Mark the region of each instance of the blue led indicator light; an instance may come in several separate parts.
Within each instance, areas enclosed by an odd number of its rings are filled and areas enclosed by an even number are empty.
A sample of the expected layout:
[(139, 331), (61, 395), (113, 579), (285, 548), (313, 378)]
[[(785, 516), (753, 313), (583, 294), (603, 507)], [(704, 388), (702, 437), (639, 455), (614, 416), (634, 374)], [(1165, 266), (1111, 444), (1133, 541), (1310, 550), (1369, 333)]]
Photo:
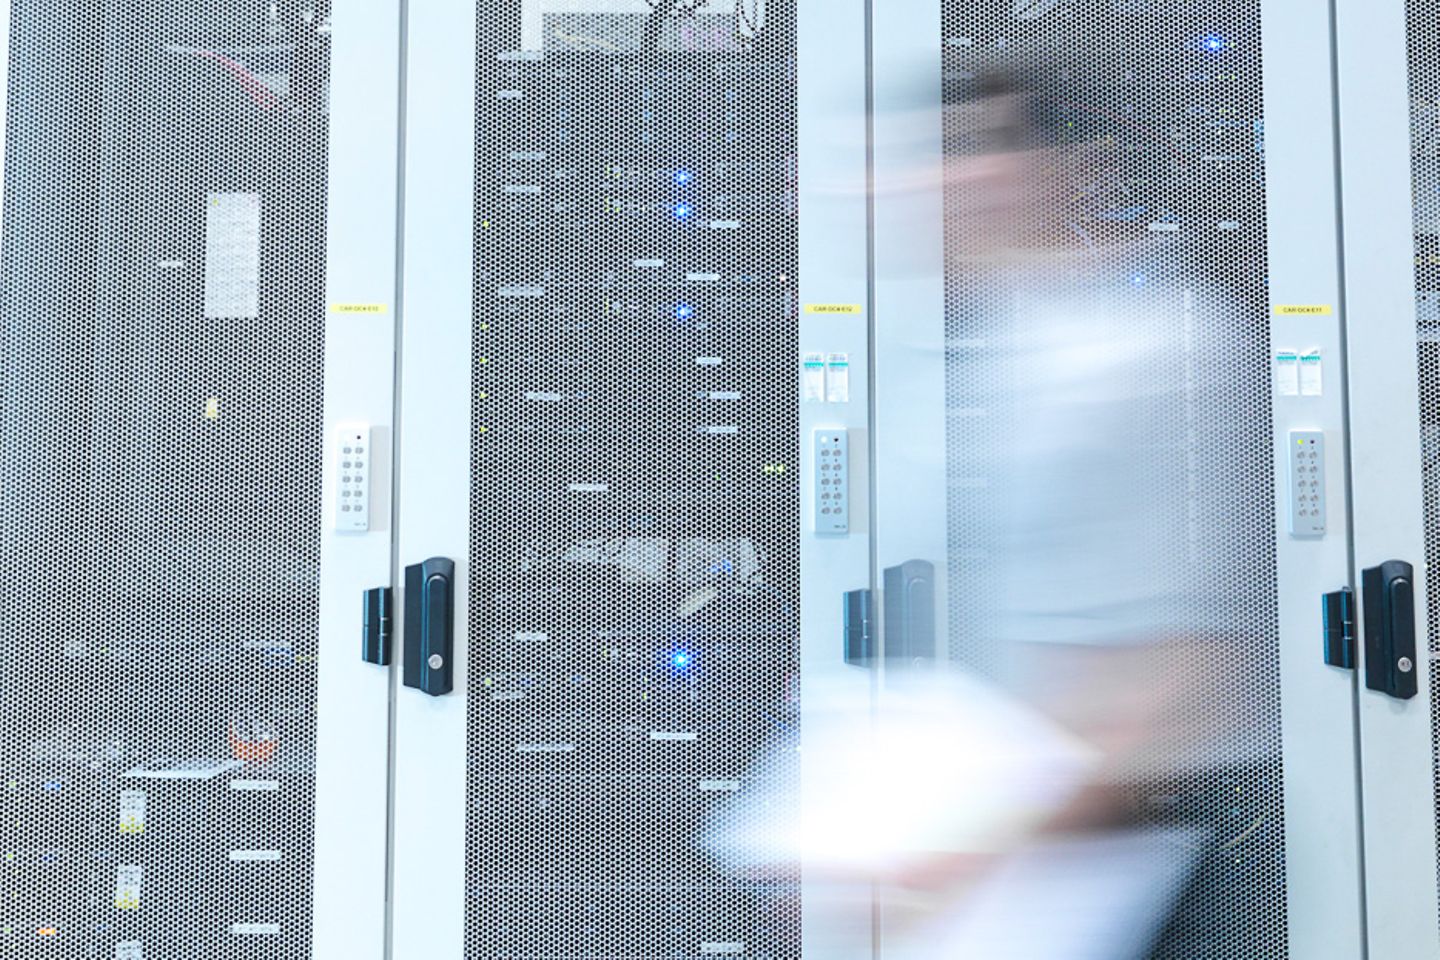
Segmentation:
[(674, 175), (674, 181), (678, 184), (685, 184), (693, 180), (693, 174), (687, 170), (678, 170)]
[(687, 203), (679, 203), (673, 209), (673, 214), (676, 219), (683, 220), (688, 219), (693, 212), (693, 208)]
[(678, 668), (685, 668), (689, 663), (689, 655), (681, 651), (681, 653), (676, 653), (672, 658), (672, 663)]
[(1224, 39), (1217, 35), (1212, 34), (1204, 37), (1202, 42), (1205, 49), (1214, 52), (1222, 50), (1226, 45)]
[(695, 312), (691, 306), (682, 304), (676, 308), (676, 315), (679, 320), (687, 320), (693, 317)]

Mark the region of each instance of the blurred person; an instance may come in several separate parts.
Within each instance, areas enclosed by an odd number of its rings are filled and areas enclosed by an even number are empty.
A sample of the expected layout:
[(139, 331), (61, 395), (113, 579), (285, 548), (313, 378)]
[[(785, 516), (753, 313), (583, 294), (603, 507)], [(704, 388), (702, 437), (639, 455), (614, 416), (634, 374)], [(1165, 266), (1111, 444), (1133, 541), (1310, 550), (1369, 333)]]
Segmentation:
[[(1232, 585), (1257, 563), (1227, 527), (1227, 499), (1268, 489), (1269, 475), (1256, 479), (1211, 452), (1235, 441), (1225, 426), (1249, 400), (1229, 379), (1226, 358), (1255, 348), (1248, 309), (1223, 265), (1177, 258), (1171, 236), (1147, 229), (1155, 212), (1107, 195), (1126, 179), (1112, 141), (1054, 144), (1056, 105), (1075, 111), (1065, 94), (1040, 88), (1034, 78), (1066, 74), (1054, 63), (976, 77), (973, 96), (946, 105), (950, 143), (944, 171), (917, 171), (915, 183), (943, 177), (947, 201), (947, 277), (984, 336), (935, 338), (978, 343), (951, 368), (991, 424), (967, 452), (989, 480), (972, 528), (984, 540), (983, 589), (965, 597), (964, 636), (947, 638), (966, 669), (888, 670), (874, 720), (855, 711), (854, 697), (822, 680), (806, 683), (806, 795), (793, 830), (761, 838), (716, 829), (708, 842), (758, 863), (804, 859), (807, 882), (875, 883), (888, 958), (982, 958), (986, 960), (1140, 960), (1151, 950), (1200, 862), (1272, 830), (1261, 807), (1215, 814), (1208, 795), (1230, 770), (1261, 782), (1278, 766), (1278, 704), (1270, 728), (1257, 734), (1239, 703), (1268, 703), (1263, 622), (1250, 633)], [(1187, 795), (1203, 796), (1203, 810), (1152, 808)]]

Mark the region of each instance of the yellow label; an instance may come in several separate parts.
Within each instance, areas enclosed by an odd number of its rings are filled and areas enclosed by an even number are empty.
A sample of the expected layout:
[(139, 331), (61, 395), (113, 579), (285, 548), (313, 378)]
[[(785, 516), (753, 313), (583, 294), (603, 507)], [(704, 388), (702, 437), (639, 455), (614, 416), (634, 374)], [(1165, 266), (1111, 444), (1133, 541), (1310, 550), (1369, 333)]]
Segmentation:
[(211, 397), (206, 399), (204, 415), (206, 419), (217, 420), (219, 416), (219, 399), (216, 397)]
[(1333, 314), (1333, 307), (1327, 303), (1318, 305), (1275, 305), (1272, 310), (1276, 316), (1327, 316)]
[(807, 314), (826, 314), (855, 315), (863, 312), (862, 306), (858, 304), (806, 304), (803, 311)]
[(331, 313), (346, 314), (383, 314), (387, 312), (387, 305), (382, 303), (332, 303), (329, 308)]

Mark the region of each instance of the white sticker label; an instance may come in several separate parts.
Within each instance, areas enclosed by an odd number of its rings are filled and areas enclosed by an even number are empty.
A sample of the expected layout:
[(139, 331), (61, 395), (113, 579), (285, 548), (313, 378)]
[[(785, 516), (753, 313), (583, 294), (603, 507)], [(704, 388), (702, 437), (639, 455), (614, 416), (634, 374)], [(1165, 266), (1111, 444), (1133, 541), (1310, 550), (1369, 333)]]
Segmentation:
[(1320, 349), (1313, 349), (1301, 354), (1299, 358), (1299, 393), (1303, 396), (1321, 396), (1323, 392), (1322, 357)]
[(144, 960), (143, 953), (143, 944), (138, 941), (117, 942), (115, 947), (114, 960)]
[(512, 161), (544, 161), (547, 157), (546, 151), (515, 151), (508, 154), (508, 159)]
[(651, 731), (649, 736), (652, 741), (694, 741), (698, 739), (698, 734), (694, 732)]
[(709, 425), (703, 428), (703, 432), (710, 435), (731, 435), (738, 434), (739, 429), (738, 425)]
[(745, 950), (745, 942), (701, 942), (699, 950), (700, 954), (725, 955), (734, 955), (743, 954)]
[(522, 743), (516, 745), (516, 752), (523, 753), (565, 753), (574, 752), (575, 744), (561, 743), (550, 744), (538, 743)]
[(231, 790), (246, 791), (278, 791), (280, 785), (278, 780), (232, 780), (229, 785)]
[(699, 790), (704, 791), (731, 792), (738, 792), (741, 788), (741, 781), (737, 780), (717, 779), (706, 779), (699, 782)]
[(567, 488), (569, 492), (576, 493), (604, 493), (609, 491), (609, 485), (605, 483), (570, 483)]
[(235, 923), (230, 926), (231, 935), (261, 935), (270, 936), (277, 935), (282, 931), (279, 923)]
[(708, 394), (708, 399), (718, 401), (737, 401), (741, 399), (741, 393), (738, 391), (710, 391)]
[(138, 910), (140, 905), (141, 889), (143, 874), (143, 867), (139, 865), (122, 865), (117, 867), (114, 902), (117, 909), (126, 910)]
[(702, 366), (720, 366), (723, 362), (723, 358), (719, 357), (696, 357), (696, 364)]
[(686, 281), (693, 282), (701, 282), (710, 283), (717, 282), (721, 279), (721, 275), (717, 273), (697, 272), (690, 272), (685, 275)]
[(274, 862), (282, 859), (282, 852), (278, 850), (230, 850), (229, 859), (233, 862)]
[(827, 359), (825, 379), (826, 383), (826, 400), (830, 403), (849, 403), (849, 371), (848, 354), (840, 353), (831, 353)]
[(805, 402), (823, 402), (825, 397), (825, 376), (826, 368), (824, 355), (819, 353), (806, 353), (802, 361), (802, 397)]
[(554, 392), (529, 391), (524, 393), (524, 399), (531, 401), (548, 402), (560, 402), (564, 400), (563, 394)]
[(501, 100), (518, 100), (523, 99), (524, 94), (523, 90), (515, 89), (508, 89), (497, 91), (497, 98)]
[(516, 631), (513, 636), (514, 641), (525, 643), (543, 642), (548, 640), (548, 633), (537, 631)]
[(261, 197), (256, 193), (211, 193), (207, 195), (204, 306), (206, 318), (257, 318), (259, 309)]
[(715, 220), (710, 222), (710, 228), (714, 230), (738, 230), (741, 226), (741, 221), (737, 220)]
[(507, 194), (517, 194), (538, 195), (543, 191), (540, 185), (514, 184), (504, 184), (503, 192)]
[(119, 801), (119, 832), (123, 834), (143, 834), (145, 830), (146, 810), (146, 793), (141, 790), (121, 790)]
[(664, 268), (665, 262), (663, 259), (653, 258), (651, 259), (637, 259), (633, 261), (633, 266), (638, 269), (651, 269)]
[(492, 701), (516, 701), (524, 699), (526, 695), (524, 691), (496, 691), (492, 692), (490, 697)]
[(1279, 396), (1299, 396), (1299, 358), (1297, 353), (1292, 351), (1283, 351), (1276, 354), (1274, 362), (1275, 366), (1276, 390)]

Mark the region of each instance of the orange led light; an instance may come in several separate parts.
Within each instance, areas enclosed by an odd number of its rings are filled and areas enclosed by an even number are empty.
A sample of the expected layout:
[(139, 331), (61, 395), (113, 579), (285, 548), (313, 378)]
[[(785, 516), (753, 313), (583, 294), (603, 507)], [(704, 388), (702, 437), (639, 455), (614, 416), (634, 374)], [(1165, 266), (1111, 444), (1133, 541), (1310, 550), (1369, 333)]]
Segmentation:
[(40, 927), (37, 932), (39, 936), (46, 937), (55, 936), (58, 932), (57, 928), (51, 927)]

